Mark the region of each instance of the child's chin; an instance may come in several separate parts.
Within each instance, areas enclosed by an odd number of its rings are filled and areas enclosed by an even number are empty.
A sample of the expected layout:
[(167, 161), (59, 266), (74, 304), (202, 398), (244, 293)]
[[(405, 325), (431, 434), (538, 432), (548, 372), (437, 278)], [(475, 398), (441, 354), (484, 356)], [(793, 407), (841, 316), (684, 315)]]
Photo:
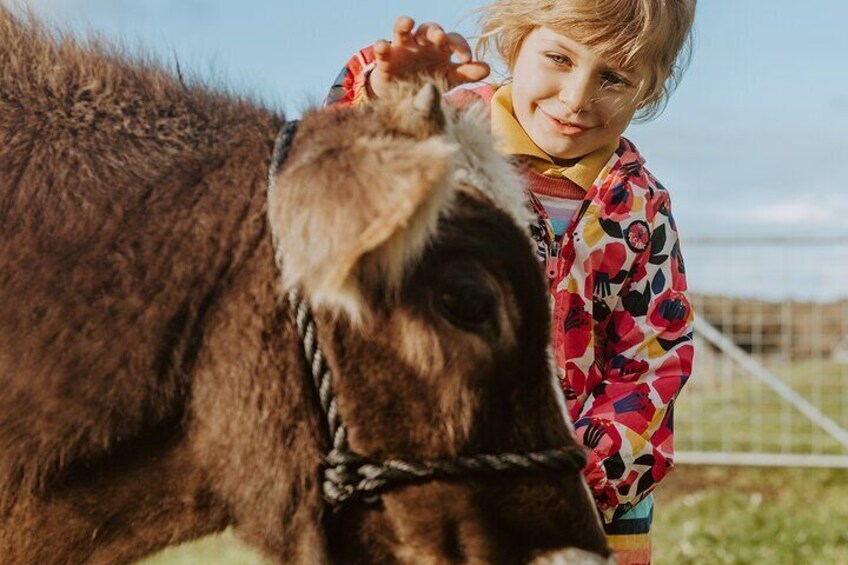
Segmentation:
[(557, 159), (566, 160), (575, 159), (583, 156), (589, 152), (587, 151), (583, 151), (580, 144), (576, 144), (570, 141), (565, 143), (561, 142), (555, 143), (548, 143), (540, 146), (540, 148), (548, 154)]

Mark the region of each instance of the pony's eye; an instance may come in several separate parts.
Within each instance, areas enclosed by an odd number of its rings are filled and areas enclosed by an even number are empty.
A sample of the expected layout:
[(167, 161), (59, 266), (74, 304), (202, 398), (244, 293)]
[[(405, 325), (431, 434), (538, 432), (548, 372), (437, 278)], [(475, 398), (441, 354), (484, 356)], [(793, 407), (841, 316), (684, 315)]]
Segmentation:
[(474, 331), (479, 329), (495, 317), (496, 298), (489, 289), (481, 285), (479, 281), (469, 280), (455, 280), (446, 283), (441, 286), (436, 297), (438, 309), (452, 324), (462, 329)]

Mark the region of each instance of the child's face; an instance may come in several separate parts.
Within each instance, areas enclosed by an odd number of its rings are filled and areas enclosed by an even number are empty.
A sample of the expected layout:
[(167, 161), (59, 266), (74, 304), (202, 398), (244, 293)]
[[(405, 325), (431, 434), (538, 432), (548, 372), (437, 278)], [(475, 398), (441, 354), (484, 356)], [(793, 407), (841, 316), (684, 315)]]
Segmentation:
[(605, 62), (595, 50), (549, 28), (539, 27), (526, 36), (521, 46), (512, 70), (513, 80), (512, 91), (514, 112), (520, 124), (539, 148), (555, 158), (570, 159), (581, 157), (617, 140), (629, 123), (638, 105), (635, 95), (638, 74), (615, 69)]

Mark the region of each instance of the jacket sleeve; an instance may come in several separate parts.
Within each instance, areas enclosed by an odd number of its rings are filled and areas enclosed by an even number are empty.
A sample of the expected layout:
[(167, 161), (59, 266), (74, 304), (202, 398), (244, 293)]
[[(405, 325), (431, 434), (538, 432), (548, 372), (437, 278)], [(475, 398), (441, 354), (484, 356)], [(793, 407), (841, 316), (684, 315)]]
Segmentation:
[(373, 47), (369, 46), (353, 55), (338, 75), (323, 102), (323, 106), (351, 107), (359, 105), (368, 101), (366, 82), (369, 74), (375, 67), (375, 58)]
[(653, 198), (646, 198), (647, 221), (631, 223), (637, 226), (632, 236), (637, 243), (640, 239), (648, 244), (634, 259), (629, 282), (625, 283), (598, 340), (596, 360), (602, 373), (599, 384), (592, 389), (575, 424), (576, 436), (591, 450), (585, 475), (606, 523), (615, 520), (644, 498), (669, 471), (673, 464), (673, 415), (675, 399), (690, 375), (693, 361), (692, 327), (694, 318), (688, 298), (684, 264), (666, 190), (656, 189)]

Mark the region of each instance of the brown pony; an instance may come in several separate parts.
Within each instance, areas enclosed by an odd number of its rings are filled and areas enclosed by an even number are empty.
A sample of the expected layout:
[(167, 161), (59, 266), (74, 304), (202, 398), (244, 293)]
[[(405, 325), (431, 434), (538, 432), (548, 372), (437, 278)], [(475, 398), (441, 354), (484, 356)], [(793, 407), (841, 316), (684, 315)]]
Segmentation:
[(113, 48), (62, 37), (0, 9), (0, 563), (125, 563), (172, 544), (234, 526), (235, 534), (280, 563), (600, 563), (609, 553), (593, 505), (579, 471), (431, 480), (390, 489), (374, 504), (351, 502), (332, 512), (323, 500), (320, 479), (330, 440), (286, 292), (295, 286), (310, 301), (351, 450), (374, 459), (435, 460), (478, 454), (522, 453), (574, 446), (548, 359), (546, 288), (525, 230), (529, 217), (511, 166), (494, 152), (479, 108), (458, 113), (444, 107), (433, 87), (404, 87), (384, 102), (357, 110), (307, 113), (286, 160), (268, 189), (268, 169), (281, 117), (245, 101), (186, 83), (147, 63), (128, 60)]

